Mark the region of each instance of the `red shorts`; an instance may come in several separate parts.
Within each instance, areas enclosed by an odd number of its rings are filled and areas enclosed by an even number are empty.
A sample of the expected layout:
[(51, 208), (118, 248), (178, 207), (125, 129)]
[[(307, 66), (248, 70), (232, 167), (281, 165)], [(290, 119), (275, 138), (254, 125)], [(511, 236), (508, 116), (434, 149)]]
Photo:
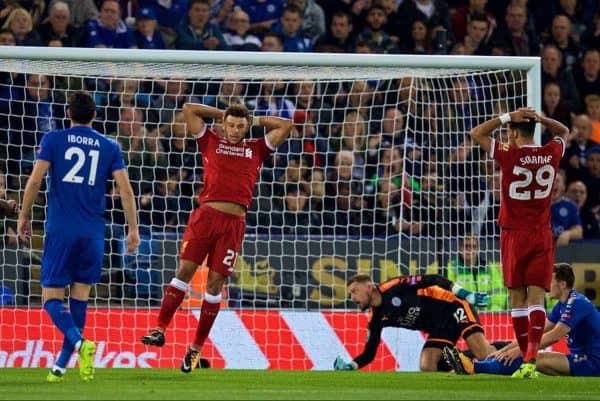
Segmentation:
[(502, 266), (504, 278), (504, 283), (507, 288), (516, 288), (525, 287), (531, 285), (540, 287), (549, 290), (552, 277), (554, 260), (554, 242), (551, 228), (532, 231), (533, 230), (516, 230), (502, 229), (500, 240)]
[(183, 238), (180, 251), (180, 259), (191, 261), (201, 265), (208, 254), (207, 264), (209, 268), (229, 277), (234, 269), (237, 257), (243, 242), (245, 230), (245, 217), (222, 212), (208, 206), (204, 205), (194, 210), (190, 217)]

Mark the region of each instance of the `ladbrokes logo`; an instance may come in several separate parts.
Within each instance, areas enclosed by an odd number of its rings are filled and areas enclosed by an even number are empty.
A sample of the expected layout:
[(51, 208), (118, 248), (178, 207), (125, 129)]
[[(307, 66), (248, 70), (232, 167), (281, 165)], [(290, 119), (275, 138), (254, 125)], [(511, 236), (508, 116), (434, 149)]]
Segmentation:
[[(28, 340), (25, 345), (24, 349), (16, 350), (10, 353), (0, 349), (0, 368), (11, 367), (21, 367), (25, 368), (44, 367), (49, 368), (53, 366), (58, 355), (54, 355), (51, 351), (44, 349), (44, 340)], [(142, 352), (138, 353), (126, 351), (117, 352), (108, 350), (105, 341), (96, 342), (97, 349), (94, 366), (100, 368), (133, 368), (137, 367), (142, 368), (150, 368), (158, 365), (158, 357), (156, 352)], [(78, 353), (74, 353), (68, 364), (68, 367), (75, 367)]]

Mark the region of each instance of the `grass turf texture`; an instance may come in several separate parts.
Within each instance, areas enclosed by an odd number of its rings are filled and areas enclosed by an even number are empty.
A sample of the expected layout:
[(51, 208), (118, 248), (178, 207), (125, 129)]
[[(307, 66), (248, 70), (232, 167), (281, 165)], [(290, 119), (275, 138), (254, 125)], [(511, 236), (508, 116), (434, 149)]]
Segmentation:
[(458, 376), (447, 373), (344, 372), (219, 370), (201, 369), (186, 375), (174, 369), (96, 369), (95, 379), (90, 382), (81, 382), (77, 369), (70, 369), (63, 383), (46, 383), (45, 379), (48, 369), (0, 369), (0, 399), (15, 400), (26, 399), (55, 400), (83, 399), (105, 400), (116, 399), (135, 400), (220, 399), (233, 400), (240, 399), (331, 400), (354, 399), (368, 400), (385, 399), (400, 399), (423, 400), (427, 399), (462, 400), (523, 400), (530, 399), (547, 400), (600, 399), (600, 378), (579, 378), (542, 376), (536, 380), (515, 379), (505, 376), (482, 375), (472, 376)]

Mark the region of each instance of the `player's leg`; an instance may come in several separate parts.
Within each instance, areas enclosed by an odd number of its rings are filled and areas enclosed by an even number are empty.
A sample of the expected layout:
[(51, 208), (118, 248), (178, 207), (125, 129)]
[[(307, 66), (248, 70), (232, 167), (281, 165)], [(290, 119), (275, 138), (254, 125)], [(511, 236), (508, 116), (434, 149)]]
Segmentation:
[(534, 243), (537, 254), (529, 261), (525, 278), (525, 283), (527, 286), (527, 302), (529, 318), (528, 346), (526, 353), (523, 354), (525, 363), (530, 362), (535, 363), (538, 351), (546, 321), (546, 314), (544, 306), (545, 297), (545, 293), (549, 290), (552, 278), (554, 259), (554, 245), (552, 231), (549, 229), (540, 232)]
[(196, 271), (198, 266), (202, 264), (214, 244), (214, 227), (209, 215), (207, 215), (205, 207), (200, 207), (193, 212), (190, 217), (181, 244), (179, 265), (175, 276), (165, 290), (162, 300), (156, 327), (150, 331), (150, 333), (142, 337), (141, 342), (147, 345), (163, 346), (165, 342), (164, 332), (169, 325), (174, 315), (181, 304), (189, 288), (188, 284)]
[(169, 325), (174, 315), (183, 301), (188, 290), (188, 284), (200, 264), (195, 261), (181, 259), (175, 276), (165, 290), (158, 315), (156, 327), (150, 331), (150, 333), (142, 337), (141, 342), (147, 345), (163, 346), (165, 342), (165, 337), (164, 332)]
[(218, 222), (218, 236), (213, 249), (208, 256), (208, 265), (210, 269), (208, 275), (206, 289), (202, 303), (200, 316), (194, 341), (188, 350), (180, 369), (187, 373), (197, 367), (197, 363), (200, 357), (200, 351), (212, 328), (220, 309), (223, 287), (229, 277), (234, 270), (238, 253), (243, 241), (245, 229), (245, 220), (241, 217), (213, 210), (211, 216)]
[[(538, 358), (536, 362), (536, 369), (540, 372), (549, 375), (556, 375), (567, 376), (571, 375), (571, 371), (569, 358), (564, 354), (556, 352), (538, 352)], [(569, 355), (572, 360), (573, 356)]]
[[(65, 293), (65, 287), (73, 281), (73, 264), (76, 258), (73, 257), (75, 251), (76, 245), (73, 241), (64, 239), (57, 235), (47, 234), (45, 238), (43, 255), (40, 274), (40, 280), (42, 287), (43, 308), (47, 312), (54, 324), (61, 332), (64, 336), (66, 341), (74, 347), (80, 347), (83, 341), (83, 338), (79, 329), (75, 323), (72, 315), (66, 308), (63, 302)], [(47, 377), (48, 382), (61, 381), (65, 371), (53, 368)]]
[(511, 316), (514, 333), (522, 353), (524, 355), (527, 349), (529, 325), (529, 319), (527, 305), (527, 290), (525, 284), (525, 269), (526, 265), (523, 264), (524, 257), (521, 252), (525, 247), (524, 245), (528, 239), (520, 235), (521, 231), (502, 230), (500, 241), (502, 265), (504, 284), (508, 290), (511, 309)]
[(426, 372), (438, 371), (438, 367), (439, 363), (442, 358), (442, 349), (435, 345), (430, 344), (426, 343), (423, 348), (420, 355), (420, 370)]
[[(465, 334), (465, 340), (474, 357), (479, 360), (483, 360), (497, 349), (492, 345), (491, 345), (485, 337), (482, 328), (481, 331), (474, 331), (469, 334)], [(481, 326), (476, 326), (479, 328)]]

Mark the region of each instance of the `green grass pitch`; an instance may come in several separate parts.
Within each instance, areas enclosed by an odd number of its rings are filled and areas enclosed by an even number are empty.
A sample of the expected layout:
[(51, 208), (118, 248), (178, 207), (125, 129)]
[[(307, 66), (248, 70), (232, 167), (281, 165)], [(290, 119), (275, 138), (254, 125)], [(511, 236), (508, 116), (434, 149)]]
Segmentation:
[(48, 369), (18, 369), (0, 369), (0, 399), (15, 400), (25, 399), (54, 400), (83, 399), (106, 400), (117, 399), (138, 400), (221, 399), (225, 400), (252, 399), (319, 400), (323, 399), (334, 400), (354, 399), (369, 400), (401, 399), (422, 400), (428, 399), (459, 400), (523, 400), (527, 399), (550, 400), (567, 400), (600, 399), (600, 378), (541, 377), (536, 380), (513, 379), (505, 376), (482, 375), (474, 376), (457, 376), (447, 373), (344, 372), (219, 370), (201, 369), (186, 375), (175, 369), (97, 369), (94, 382), (80, 382), (77, 369), (70, 369), (64, 382), (51, 384), (44, 382)]

